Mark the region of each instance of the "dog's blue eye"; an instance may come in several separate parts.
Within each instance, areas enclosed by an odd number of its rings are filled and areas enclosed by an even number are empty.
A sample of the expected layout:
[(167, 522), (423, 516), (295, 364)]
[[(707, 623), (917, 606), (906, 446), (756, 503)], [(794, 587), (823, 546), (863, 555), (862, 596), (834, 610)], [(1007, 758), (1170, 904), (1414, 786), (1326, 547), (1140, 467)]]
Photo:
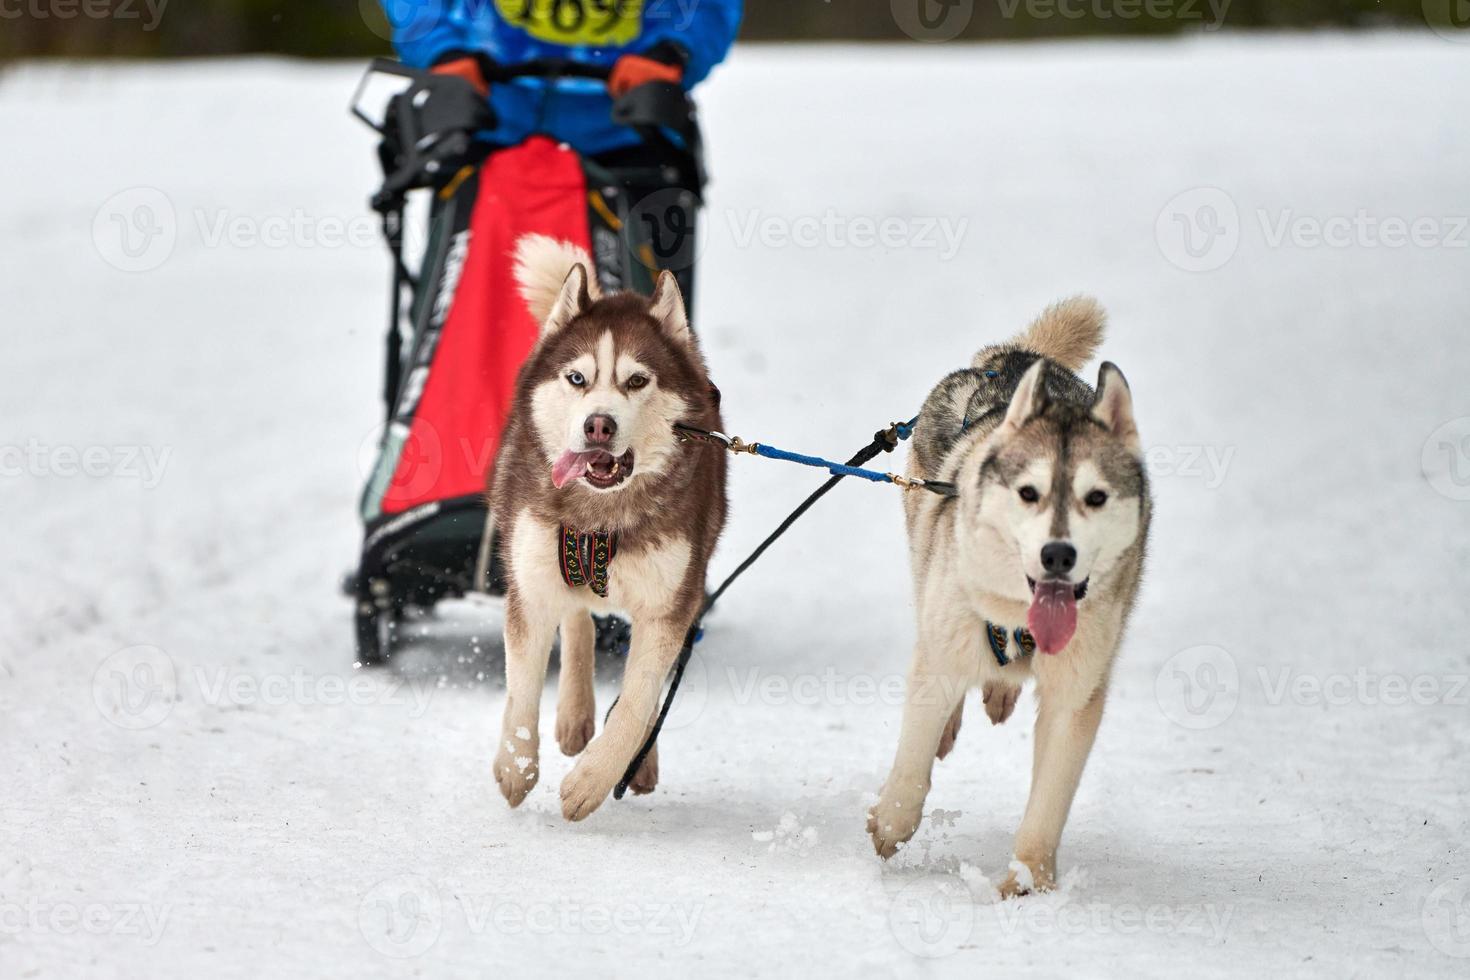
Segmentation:
[(1039, 499), (1039, 493), (1035, 487), (1030, 485), (1026, 485), (1020, 488), (1018, 492), (1021, 500), (1028, 503), (1036, 503)]
[(567, 376), (569, 383), (575, 387), (584, 387), (586, 383), (585, 377), (579, 372), (575, 371), (571, 371)]
[(996, 370), (986, 370), (984, 373), (985, 377), (989, 379), (993, 379), (999, 376), (999, 372)]

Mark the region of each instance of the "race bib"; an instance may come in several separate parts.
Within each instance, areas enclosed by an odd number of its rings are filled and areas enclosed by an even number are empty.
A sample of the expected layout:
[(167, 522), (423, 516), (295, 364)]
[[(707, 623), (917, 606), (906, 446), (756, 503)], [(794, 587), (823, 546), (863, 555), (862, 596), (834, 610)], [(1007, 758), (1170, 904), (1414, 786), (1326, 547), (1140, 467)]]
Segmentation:
[(560, 45), (623, 46), (636, 39), (641, 34), (643, 0), (495, 0), (496, 9), (506, 21), (540, 40)]

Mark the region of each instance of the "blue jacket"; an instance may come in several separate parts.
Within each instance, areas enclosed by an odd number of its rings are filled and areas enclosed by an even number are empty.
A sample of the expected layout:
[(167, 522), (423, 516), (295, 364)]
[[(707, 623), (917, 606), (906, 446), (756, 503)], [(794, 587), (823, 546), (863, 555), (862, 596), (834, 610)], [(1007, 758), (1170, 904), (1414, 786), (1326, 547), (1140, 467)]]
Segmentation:
[[(483, 52), (499, 64), (512, 65), (535, 59), (562, 58), (609, 67), (623, 54), (645, 52), (664, 41), (676, 44), (688, 54), (683, 83), (687, 89), (697, 84), (724, 58), (736, 35), (742, 14), (742, 0), (380, 0), (394, 31), (394, 44), (403, 63), (426, 68), (450, 52)], [(508, 146), (534, 133), (546, 133), (586, 154), (594, 154), (636, 143), (637, 135), (611, 121), (611, 100), (602, 83), (583, 79), (518, 79), (514, 83), (492, 85), (490, 101), (500, 124), (482, 137)]]

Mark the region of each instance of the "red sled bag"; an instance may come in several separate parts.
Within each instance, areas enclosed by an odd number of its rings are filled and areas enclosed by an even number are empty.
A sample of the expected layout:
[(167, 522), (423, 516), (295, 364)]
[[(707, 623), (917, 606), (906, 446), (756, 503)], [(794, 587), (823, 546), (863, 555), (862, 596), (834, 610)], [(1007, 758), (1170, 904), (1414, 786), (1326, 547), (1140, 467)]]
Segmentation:
[[(397, 627), (407, 612), (430, 609), (442, 599), (501, 590), (484, 495), (520, 370), (540, 332), (513, 280), (514, 245), (524, 234), (542, 234), (579, 245), (593, 257), (603, 290), (650, 289), (659, 268), (671, 268), (692, 287), (694, 229), (702, 178), (697, 132), (687, 141), (648, 121), (667, 109), (669, 92), (661, 92), (659, 102), (632, 106), (629, 124), (646, 134), (648, 144), (599, 163), (583, 159), (570, 148), (542, 135), (494, 152), (427, 187), (433, 193), (427, 244), (416, 276), (402, 257), (406, 189), (425, 185), (391, 174), (376, 200), (394, 258), (393, 300), (387, 342), (385, 421), (360, 502), (365, 535), (358, 570), (344, 580), (344, 591), (353, 597), (357, 660), (362, 664), (384, 663), (391, 654)], [(692, 106), (681, 97), (688, 114), (676, 122), (693, 127)], [(405, 318), (401, 297), (406, 286), (411, 297)]]

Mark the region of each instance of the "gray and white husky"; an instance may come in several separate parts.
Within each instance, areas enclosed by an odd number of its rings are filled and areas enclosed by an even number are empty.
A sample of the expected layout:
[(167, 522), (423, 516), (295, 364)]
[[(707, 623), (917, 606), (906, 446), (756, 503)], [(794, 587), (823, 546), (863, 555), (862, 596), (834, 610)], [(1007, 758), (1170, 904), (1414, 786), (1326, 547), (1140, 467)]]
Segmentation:
[(1102, 338), (1105, 315), (1093, 300), (1078, 297), (1050, 307), (1015, 341), (982, 349), (969, 367), (943, 378), (923, 406), (907, 475), (956, 485), (956, 497), (908, 493), (906, 513), (919, 619), (896, 759), (867, 825), (876, 850), (885, 859), (913, 836), (920, 822), (935, 759), (948, 755), (958, 733), (966, 690), (978, 686), (993, 725), (1011, 716), (1024, 679), (1034, 677), (1038, 701), (1030, 797), (1014, 843), (1012, 871), (999, 890), (1005, 896), (1053, 887), (1059, 840), (1102, 714), (1112, 665), (1141, 580), (1150, 514), (1148, 487), (1128, 384), (1114, 364), (1102, 364), (1095, 392), (1074, 374), (1091, 358)]

